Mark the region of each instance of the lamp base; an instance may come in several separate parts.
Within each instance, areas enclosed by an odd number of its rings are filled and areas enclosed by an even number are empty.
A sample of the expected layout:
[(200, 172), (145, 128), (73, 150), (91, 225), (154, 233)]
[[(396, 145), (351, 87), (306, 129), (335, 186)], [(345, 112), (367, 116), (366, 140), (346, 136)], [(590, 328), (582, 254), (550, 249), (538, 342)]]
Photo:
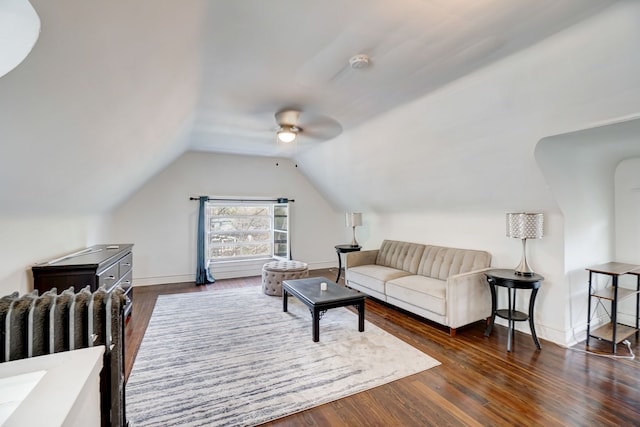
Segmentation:
[(521, 276), (528, 277), (532, 277), (534, 274), (534, 272), (524, 272), (516, 270), (515, 273), (516, 275)]
[(357, 241), (356, 242), (355, 230), (355, 226), (352, 226), (353, 237), (352, 239), (351, 246), (354, 247), (358, 247), (359, 245)]
[(526, 239), (522, 239), (522, 258), (520, 263), (515, 269), (515, 274), (521, 276), (530, 277), (534, 275), (534, 273), (527, 261), (526, 254)]

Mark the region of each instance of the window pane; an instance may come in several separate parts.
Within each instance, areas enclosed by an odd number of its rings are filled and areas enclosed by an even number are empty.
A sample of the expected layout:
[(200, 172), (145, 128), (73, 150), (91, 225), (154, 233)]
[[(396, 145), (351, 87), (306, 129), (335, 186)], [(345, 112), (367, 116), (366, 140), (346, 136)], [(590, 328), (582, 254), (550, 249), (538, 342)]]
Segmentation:
[(212, 202), (207, 205), (208, 224), (207, 251), (210, 260), (215, 260), (263, 258), (269, 257), (275, 254), (286, 257), (288, 235), (278, 236), (274, 235), (273, 213), (276, 208), (281, 216), (278, 220), (281, 230), (286, 230), (288, 206), (275, 207), (271, 204), (265, 205), (223, 205)]

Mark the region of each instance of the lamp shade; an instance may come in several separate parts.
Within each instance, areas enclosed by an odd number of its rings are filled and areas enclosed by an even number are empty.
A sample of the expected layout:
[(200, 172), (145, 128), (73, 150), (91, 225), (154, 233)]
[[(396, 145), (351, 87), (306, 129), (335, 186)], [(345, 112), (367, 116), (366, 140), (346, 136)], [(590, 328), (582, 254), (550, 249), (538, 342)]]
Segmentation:
[(0, 2), (0, 53), (0, 77), (2, 77), (21, 63), (31, 51), (39, 37), (41, 26), (41, 22), (37, 13), (28, 0), (4, 0)]
[(542, 213), (506, 213), (506, 233), (507, 237), (526, 239), (537, 239), (543, 237), (543, 226), (544, 218)]
[(348, 227), (352, 227), (361, 226), (362, 224), (362, 213), (347, 213), (346, 216), (346, 226)]

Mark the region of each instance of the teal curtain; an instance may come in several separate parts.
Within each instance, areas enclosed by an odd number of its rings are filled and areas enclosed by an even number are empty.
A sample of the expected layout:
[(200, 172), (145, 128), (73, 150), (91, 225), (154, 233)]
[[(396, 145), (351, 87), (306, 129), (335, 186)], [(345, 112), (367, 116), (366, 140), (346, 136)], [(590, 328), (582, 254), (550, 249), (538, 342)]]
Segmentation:
[(205, 247), (205, 204), (210, 199), (206, 196), (200, 196), (199, 199), (198, 227), (197, 232), (197, 262), (196, 281), (196, 285), (204, 285), (215, 282), (215, 278), (211, 274), (206, 264)]

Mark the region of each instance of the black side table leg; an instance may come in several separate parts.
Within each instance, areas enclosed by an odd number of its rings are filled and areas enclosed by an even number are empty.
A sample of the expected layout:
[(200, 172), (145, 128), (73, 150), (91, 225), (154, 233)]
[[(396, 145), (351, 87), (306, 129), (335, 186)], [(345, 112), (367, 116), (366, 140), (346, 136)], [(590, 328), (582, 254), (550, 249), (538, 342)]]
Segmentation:
[(538, 289), (533, 289), (531, 294), (529, 306), (529, 323), (532, 337), (535, 344), (538, 349), (541, 349), (541, 346), (536, 334), (534, 322), (534, 308), (535, 300), (537, 295)]
[(364, 301), (357, 305), (358, 312), (359, 316), (359, 332), (363, 332), (365, 328), (365, 305)]
[(283, 312), (287, 312), (288, 310), (288, 292), (283, 288), (282, 287), (283, 305)]
[(512, 307), (512, 297), (511, 288), (507, 289), (508, 297), (508, 335), (507, 348), (507, 352), (511, 352), (512, 348), (512, 344), (514, 332), (514, 323), (512, 319), (512, 316), (515, 304), (515, 297), (513, 303)]
[(489, 279), (488, 281), (490, 288), (492, 305), (491, 312), (491, 317), (484, 334), (484, 336), (489, 337), (492, 331), (495, 321), (496, 312), (497, 304), (496, 290), (493, 281)]

